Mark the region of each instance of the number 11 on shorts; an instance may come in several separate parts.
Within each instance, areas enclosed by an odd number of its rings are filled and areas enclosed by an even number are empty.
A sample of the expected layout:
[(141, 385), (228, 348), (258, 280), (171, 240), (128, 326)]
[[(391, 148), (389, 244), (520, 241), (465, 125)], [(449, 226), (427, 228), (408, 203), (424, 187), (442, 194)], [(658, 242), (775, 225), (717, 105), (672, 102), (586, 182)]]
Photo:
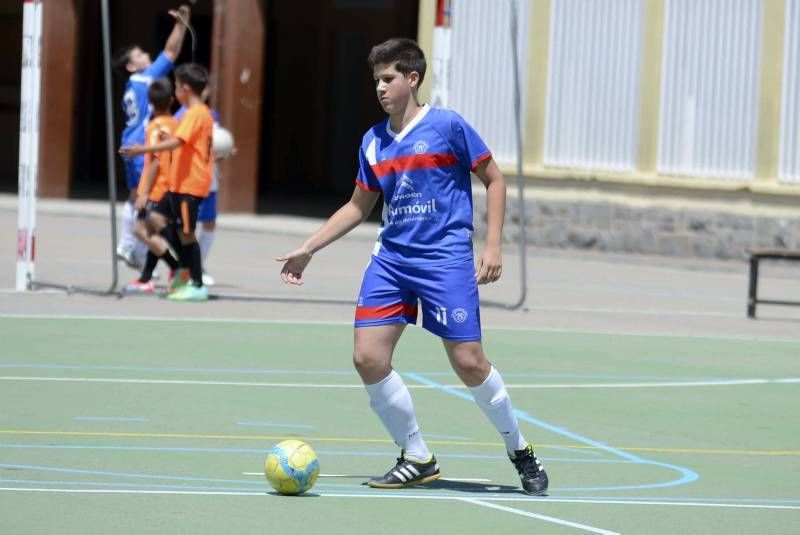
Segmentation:
[(447, 309), (444, 307), (439, 307), (435, 307), (436, 321), (444, 325), (447, 325)]

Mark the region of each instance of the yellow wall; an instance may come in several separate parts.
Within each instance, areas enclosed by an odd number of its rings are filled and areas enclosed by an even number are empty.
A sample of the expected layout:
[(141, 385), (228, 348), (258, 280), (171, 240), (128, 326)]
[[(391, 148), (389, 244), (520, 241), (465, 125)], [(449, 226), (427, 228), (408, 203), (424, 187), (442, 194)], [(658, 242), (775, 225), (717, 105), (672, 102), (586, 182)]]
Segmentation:
[[(524, 141), (524, 172), (532, 181), (589, 180), (596, 184), (623, 185), (710, 192), (719, 191), (748, 190), (752, 193), (783, 196), (800, 196), (800, 185), (781, 183), (777, 180), (778, 167), (784, 35), (787, 0), (763, 0), (763, 28), (762, 35), (757, 158), (755, 180), (749, 182), (731, 181), (698, 177), (687, 178), (661, 175), (656, 172), (658, 140), (662, 50), (664, 27), (665, 0), (644, 0), (645, 6), (641, 78), (640, 82), (641, 96), (637, 169), (635, 173), (621, 173), (579, 170), (549, 169), (542, 165), (545, 124), (550, 14), (553, 0), (529, 0), (531, 5), (529, 57)], [(432, 58), (434, 21), (436, 0), (420, 0), (418, 40), (428, 58)], [(421, 91), (422, 99), (428, 99), (430, 85)], [(455, 3), (469, 0), (452, 0)]]

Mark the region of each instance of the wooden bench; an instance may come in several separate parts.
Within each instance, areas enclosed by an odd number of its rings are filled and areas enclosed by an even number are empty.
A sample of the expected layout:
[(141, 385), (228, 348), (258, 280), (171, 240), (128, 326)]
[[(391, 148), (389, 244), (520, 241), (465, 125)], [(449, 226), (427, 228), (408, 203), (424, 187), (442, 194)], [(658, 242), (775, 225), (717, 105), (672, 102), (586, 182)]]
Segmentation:
[(756, 318), (756, 305), (760, 303), (765, 304), (796, 306), (800, 306), (800, 301), (792, 301), (759, 299), (757, 295), (759, 268), (759, 262), (765, 259), (769, 259), (795, 261), (800, 262), (800, 250), (776, 249), (759, 249), (750, 251), (749, 290), (748, 297), (747, 314), (749, 318)]

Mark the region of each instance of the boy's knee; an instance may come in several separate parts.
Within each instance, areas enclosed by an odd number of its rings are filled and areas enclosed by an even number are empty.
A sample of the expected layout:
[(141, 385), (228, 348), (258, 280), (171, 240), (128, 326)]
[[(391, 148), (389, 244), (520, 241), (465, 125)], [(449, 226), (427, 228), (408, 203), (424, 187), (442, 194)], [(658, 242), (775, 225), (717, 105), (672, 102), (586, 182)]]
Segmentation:
[(356, 369), (368, 385), (377, 377), (377, 380), (387, 375), (390, 370), (390, 359), (385, 358), (370, 351), (358, 349), (353, 352), (353, 362)]
[(474, 386), (483, 382), (489, 374), (491, 370), (491, 365), (485, 357), (482, 351), (458, 351), (453, 354), (452, 364), (458, 376), (469, 386)]

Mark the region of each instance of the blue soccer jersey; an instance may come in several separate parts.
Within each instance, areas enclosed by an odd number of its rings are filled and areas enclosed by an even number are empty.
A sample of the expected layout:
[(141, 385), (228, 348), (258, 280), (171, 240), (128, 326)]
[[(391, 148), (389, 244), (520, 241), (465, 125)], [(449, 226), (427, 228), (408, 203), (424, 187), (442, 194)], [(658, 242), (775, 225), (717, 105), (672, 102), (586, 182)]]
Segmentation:
[(360, 188), (383, 193), (384, 201), (381, 232), (373, 254), (389, 262), (411, 266), (452, 264), (472, 257), (473, 216), (470, 172), (492, 154), (474, 129), (455, 112), (425, 105), (401, 133), (395, 133), (390, 128), (388, 118), (370, 129), (363, 138), (359, 153), (359, 169), (356, 182)]
[(126, 85), (121, 106), (126, 116), (126, 125), (122, 134), (122, 145), (135, 143), (139, 144), (144, 143), (144, 125), (150, 115), (148, 97), (148, 88), (153, 81), (169, 74), (175, 66), (162, 51), (155, 61), (147, 68), (130, 76)]
[[(130, 76), (126, 85), (121, 106), (126, 116), (126, 124), (121, 137), (121, 145), (145, 144), (145, 125), (150, 115), (148, 92), (149, 85), (155, 80), (165, 76), (172, 71), (174, 65), (167, 57), (163, 51), (148, 68)], [(130, 190), (136, 190), (144, 165), (144, 155), (140, 155), (125, 159), (126, 184)]]

